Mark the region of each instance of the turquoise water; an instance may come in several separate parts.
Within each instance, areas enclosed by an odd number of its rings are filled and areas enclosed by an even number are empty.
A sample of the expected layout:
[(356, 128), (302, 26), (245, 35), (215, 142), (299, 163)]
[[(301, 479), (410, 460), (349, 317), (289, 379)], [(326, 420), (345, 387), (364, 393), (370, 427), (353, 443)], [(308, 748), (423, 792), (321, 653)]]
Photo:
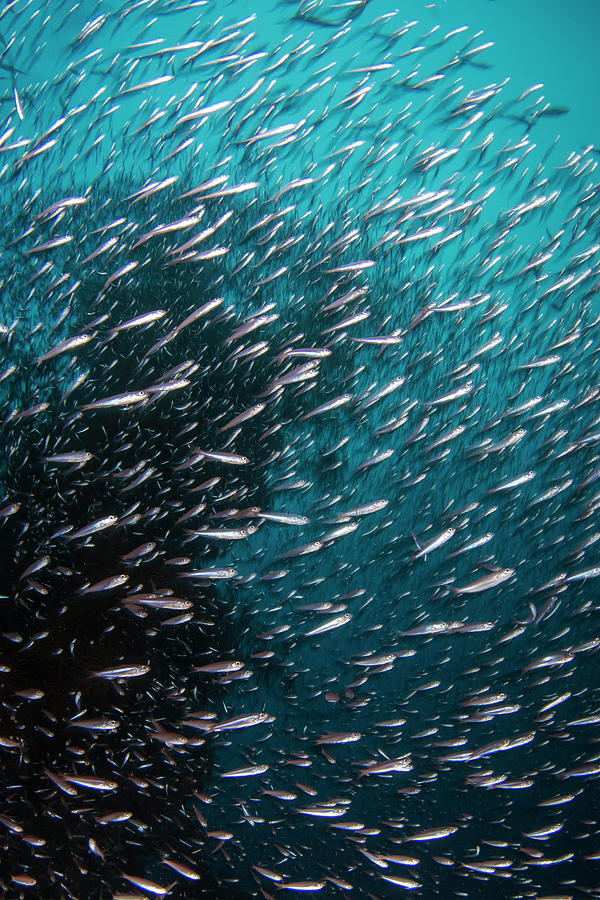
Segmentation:
[(280, 2), (250, 9), (244, 4), (152, 0), (136, 3), (8, 3), (0, 15), (1, 102), (0, 179), (5, 215), (0, 287), (0, 546), (2, 825), (1, 891), (8, 897), (301, 897), (547, 897), (598, 896), (598, 864), (598, 481), (599, 94), (596, 3), (419, 2), (397, 11), (382, 3)]
[(553, 106), (569, 108), (569, 112), (563, 117), (549, 122), (537, 138), (541, 145), (559, 135), (563, 153), (598, 142), (598, 121), (596, 112), (599, 107), (596, 37), (598, 28), (598, 4), (585, 0), (567, 5), (539, 0), (525, 4), (495, 0), (474, 4), (448, 1), (415, 6), (415, 17), (452, 29), (459, 22), (467, 24), (474, 30), (483, 29), (482, 41), (494, 41), (494, 46), (486, 56), (498, 81), (510, 76), (510, 85), (519, 93), (531, 85), (542, 83), (544, 96)]

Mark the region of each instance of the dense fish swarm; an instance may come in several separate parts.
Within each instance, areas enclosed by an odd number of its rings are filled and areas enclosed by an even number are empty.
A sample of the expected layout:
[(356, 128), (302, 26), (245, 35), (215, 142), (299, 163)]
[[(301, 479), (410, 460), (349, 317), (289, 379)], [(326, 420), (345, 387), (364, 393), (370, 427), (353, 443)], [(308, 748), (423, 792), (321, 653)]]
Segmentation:
[(271, 897), (286, 896), (523, 898), (600, 896), (598, 802), (600, 697), (598, 670), (600, 443), (596, 293), (600, 284), (598, 150), (590, 146), (557, 164), (535, 131), (561, 114), (535, 86), (519, 95), (508, 82), (489, 82), (485, 38), (461, 26), (449, 32), (375, 10), (372, 2), (279, 4), (270, 18), (200, 0), (62, 5), (12, 0), (0, 14), (2, 101), (0, 168), (4, 221), (0, 277), (0, 502), (1, 894), (7, 898)]

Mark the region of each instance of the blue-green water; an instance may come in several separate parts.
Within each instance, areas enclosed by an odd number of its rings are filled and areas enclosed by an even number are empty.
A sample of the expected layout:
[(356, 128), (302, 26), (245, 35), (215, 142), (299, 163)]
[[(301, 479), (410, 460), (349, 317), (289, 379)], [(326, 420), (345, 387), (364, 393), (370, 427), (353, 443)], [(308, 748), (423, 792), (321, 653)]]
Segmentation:
[(596, 4), (414, 3), (398, 12), (378, 2), (244, 4), (151, 0), (139, 3), (7, 4), (0, 15), (2, 102), (0, 178), (5, 214), (0, 290), (0, 412), (4, 451), (0, 465), (1, 756), (3, 765), (1, 889), (7, 897), (259, 897), (312, 895), (350, 897), (580, 897), (600, 894), (598, 859), (598, 506), (599, 102)]

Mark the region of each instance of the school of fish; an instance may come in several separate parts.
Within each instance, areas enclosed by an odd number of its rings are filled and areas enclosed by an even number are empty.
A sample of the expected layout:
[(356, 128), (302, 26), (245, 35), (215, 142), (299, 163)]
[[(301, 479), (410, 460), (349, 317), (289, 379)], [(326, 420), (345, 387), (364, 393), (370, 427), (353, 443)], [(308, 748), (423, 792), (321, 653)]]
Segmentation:
[(57, 4), (55, 0), (8, 0), (0, 12), (0, 184), (4, 213), (0, 282), (0, 894), (11, 898), (354, 898), (600, 898), (600, 617), (599, 146), (563, 151), (535, 134), (568, 114), (547, 100), (540, 84), (516, 91), (509, 78), (493, 81), (487, 36), (459, 23), (452, 31), (381, 6), (380, 0), (285, 0), (259, 12), (237, 1), (175, 0)]

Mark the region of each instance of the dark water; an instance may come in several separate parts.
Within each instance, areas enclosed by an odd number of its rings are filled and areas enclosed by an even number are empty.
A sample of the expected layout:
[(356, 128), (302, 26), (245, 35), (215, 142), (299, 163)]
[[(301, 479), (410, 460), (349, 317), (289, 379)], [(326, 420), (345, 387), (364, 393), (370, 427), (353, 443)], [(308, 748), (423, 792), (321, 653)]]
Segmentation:
[(370, 3), (285, 3), (252, 12), (242, 5), (152, 0), (133, 4), (7, 4), (0, 17), (0, 62), (3, 86), (0, 173), (5, 215), (0, 277), (0, 554), (2, 830), (1, 889), (5, 897), (396, 897), (598, 897), (599, 678), (597, 674), (600, 474), (598, 409), (599, 149), (593, 8), (487, 3), (474, 11), (456, 3), (416, 5), (409, 15)]

